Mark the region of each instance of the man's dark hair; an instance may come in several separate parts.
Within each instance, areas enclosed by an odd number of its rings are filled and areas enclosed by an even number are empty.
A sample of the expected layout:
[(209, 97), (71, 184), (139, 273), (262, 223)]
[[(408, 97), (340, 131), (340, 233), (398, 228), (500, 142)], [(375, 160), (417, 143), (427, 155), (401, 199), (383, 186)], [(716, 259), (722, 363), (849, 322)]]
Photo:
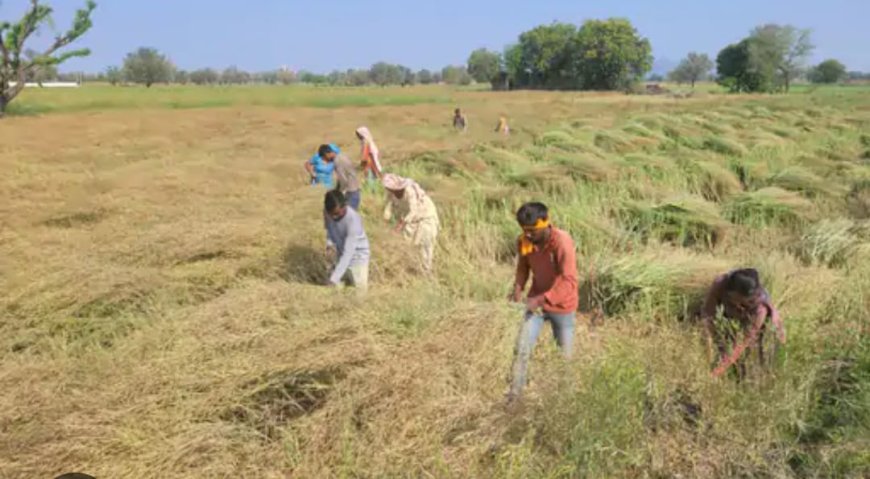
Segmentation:
[(324, 157), (329, 153), (333, 151), (331, 146), (327, 144), (324, 144), (320, 146), (318, 150), (318, 154), (320, 157)]
[(334, 210), (347, 204), (347, 200), (345, 196), (341, 191), (337, 190), (331, 190), (326, 193), (324, 201), (324, 206), (326, 211), (330, 212)]
[(741, 269), (733, 271), (729, 276), (726, 283), (726, 289), (729, 291), (733, 291), (745, 296), (750, 296), (755, 294), (761, 286), (758, 270), (749, 268), (748, 269)]
[(537, 202), (530, 202), (523, 205), (517, 212), (516, 217), (519, 224), (523, 226), (533, 226), (541, 219), (547, 220), (548, 216), (548, 209), (543, 203)]

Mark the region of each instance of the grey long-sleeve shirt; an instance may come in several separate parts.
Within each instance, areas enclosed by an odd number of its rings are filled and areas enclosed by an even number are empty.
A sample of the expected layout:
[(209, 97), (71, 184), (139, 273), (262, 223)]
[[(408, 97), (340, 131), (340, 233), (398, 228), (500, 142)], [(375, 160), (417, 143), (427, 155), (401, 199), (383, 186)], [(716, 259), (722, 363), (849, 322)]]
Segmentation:
[(329, 216), (325, 214), (325, 224), (329, 240), (335, 245), (339, 259), (329, 279), (331, 283), (338, 284), (342, 279), (350, 266), (367, 263), (370, 257), (369, 241), (364, 230), (361, 216), (349, 206), (343, 218), (337, 221), (332, 220)]
[(344, 193), (358, 191), (360, 190), (360, 182), (358, 178), (356, 168), (348, 157), (343, 154), (338, 154), (335, 159), (335, 172), (337, 179), (338, 188)]

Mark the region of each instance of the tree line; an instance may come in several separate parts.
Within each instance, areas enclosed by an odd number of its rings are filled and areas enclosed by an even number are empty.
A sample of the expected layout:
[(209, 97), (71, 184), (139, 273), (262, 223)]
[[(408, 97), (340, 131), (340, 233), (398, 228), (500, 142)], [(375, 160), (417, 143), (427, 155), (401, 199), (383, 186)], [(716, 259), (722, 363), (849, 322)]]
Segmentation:
[(278, 84), (286, 85), (295, 83), (318, 84), (337, 86), (356, 86), (375, 85), (380, 86), (443, 83), (462, 85), (468, 85), (474, 81), (465, 66), (448, 66), (436, 71), (425, 69), (415, 71), (402, 65), (379, 62), (366, 69), (336, 70), (328, 74), (321, 74), (305, 71), (294, 72), (288, 69), (280, 69), (261, 72), (248, 72), (233, 66), (220, 70), (209, 68), (188, 71), (177, 68), (167, 56), (152, 48), (142, 47), (126, 56), (121, 66), (110, 67), (103, 73), (93, 78), (98, 81), (105, 81), (114, 85), (126, 83), (139, 84), (149, 87), (155, 84), (168, 83), (205, 85)]
[[(652, 46), (627, 19), (588, 20), (580, 26), (559, 22), (539, 26), (523, 33), (500, 53), (483, 48), (472, 51), (465, 65), (451, 65), (439, 70), (414, 70), (402, 65), (380, 62), (367, 69), (337, 70), (327, 74), (282, 69), (253, 73), (231, 66), (220, 71), (210, 68), (188, 71), (177, 68), (166, 55), (152, 48), (140, 48), (124, 57), (122, 64), (95, 75), (60, 74), (56, 68), (68, 59), (88, 55), (88, 49), (66, 49), (92, 27), (91, 15), (97, 4), (92, 0), (86, 0), (84, 7), (77, 11), (70, 28), (56, 37), (46, 50), (38, 51), (25, 48), (28, 39), (42, 27), (54, 27), (51, 21), (52, 7), (42, 0), (30, 0), (30, 7), (17, 22), (0, 22), (0, 117), (8, 104), (20, 93), (26, 82), (43, 82), (59, 79), (141, 84), (149, 87), (158, 83), (190, 83), (199, 85), (259, 83), (266, 84), (310, 83), (349, 86), (376, 85), (453, 84), (490, 83), (494, 89), (607, 90), (631, 89), (648, 76), (653, 64)], [(731, 92), (787, 92), (796, 79), (804, 77), (815, 83), (836, 83), (846, 79), (870, 80), (870, 75), (848, 71), (841, 62), (830, 58), (811, 68), (805, 65), (814, 48), (810, 31), (789, 25), (766, 24), (756, 28), (740, 42), (725, 46), (714, 61), (705, 54), (691, 52), (669, 75), (669, 80), (692, 84), (713, 78)]]

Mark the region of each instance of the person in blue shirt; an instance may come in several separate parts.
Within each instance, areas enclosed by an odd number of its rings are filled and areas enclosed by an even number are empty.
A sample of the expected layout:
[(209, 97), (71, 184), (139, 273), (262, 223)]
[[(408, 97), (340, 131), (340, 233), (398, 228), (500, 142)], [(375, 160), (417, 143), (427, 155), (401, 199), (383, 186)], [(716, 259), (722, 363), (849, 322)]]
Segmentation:
[[(329, 189), (334, 187), (333, 177), (335, 168), (335, 163), (325, 161), (317, 151), (304, 165), (306, 170), (309, 174), (311, 179), (311, 185), (322, 185)], [(329, 144), (330, 149), (337, 154), (341, 152), (339, 148), (336, 144)]]

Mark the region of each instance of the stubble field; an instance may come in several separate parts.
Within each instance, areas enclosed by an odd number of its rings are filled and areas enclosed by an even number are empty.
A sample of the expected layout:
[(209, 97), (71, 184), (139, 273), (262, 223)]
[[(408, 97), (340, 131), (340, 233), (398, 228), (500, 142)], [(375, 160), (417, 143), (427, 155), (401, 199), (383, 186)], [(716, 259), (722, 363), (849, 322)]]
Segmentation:
[[(378, 89), (252, 88), (90, 88), (25, 92), (16, 113), (0, 123), (0, 477), (49, 477), (75, 470), (106, 478), (301, 477), (865, 477), (870, 474), (870, 222), (870, 89), (834, 88), (777, 96), (737, 96), (703, 93), (688, 99), (607, 94), (460, 91), (437, 87)], [(434, 197), (442, 220), (434, 279), (419, 278), (409, 248), (380, 220), (384, 193), (372, 185), (364, 190), (362, 210), (373, 249), (372, 291), (364, 298), (319, 286), (326, 275), (321, 190), (307, 186), (302, 164), (322, 142), (335, 142), (357, 159), (356, 126), (370, 127), (381, 148), (385, 168), (417, 179)], [(527, 398), (518, 410), (503, 407), (519, 314), (505, 300), (513, 279), (514, 209), (530, 198), (550, 204), (555, 224), (571, 232), (577, 245), (583, 307), (572, 363), (562, 363), (546, 329), (535, 353)], [(714, 275), (738, 266), (756, 266), (785, 318), (789, 338), (768, 369), (753, 367), (748, 381), (714, 380), (693, 312)], [(455, 106), (468, 112), (471, 132), (459, 136), (448, 127)], [(507, 140), (491, 132), (500, 114), (509, 117), (514, 134)], [(603, 310), (604, 317), (593, 327), (588, 311)]]

